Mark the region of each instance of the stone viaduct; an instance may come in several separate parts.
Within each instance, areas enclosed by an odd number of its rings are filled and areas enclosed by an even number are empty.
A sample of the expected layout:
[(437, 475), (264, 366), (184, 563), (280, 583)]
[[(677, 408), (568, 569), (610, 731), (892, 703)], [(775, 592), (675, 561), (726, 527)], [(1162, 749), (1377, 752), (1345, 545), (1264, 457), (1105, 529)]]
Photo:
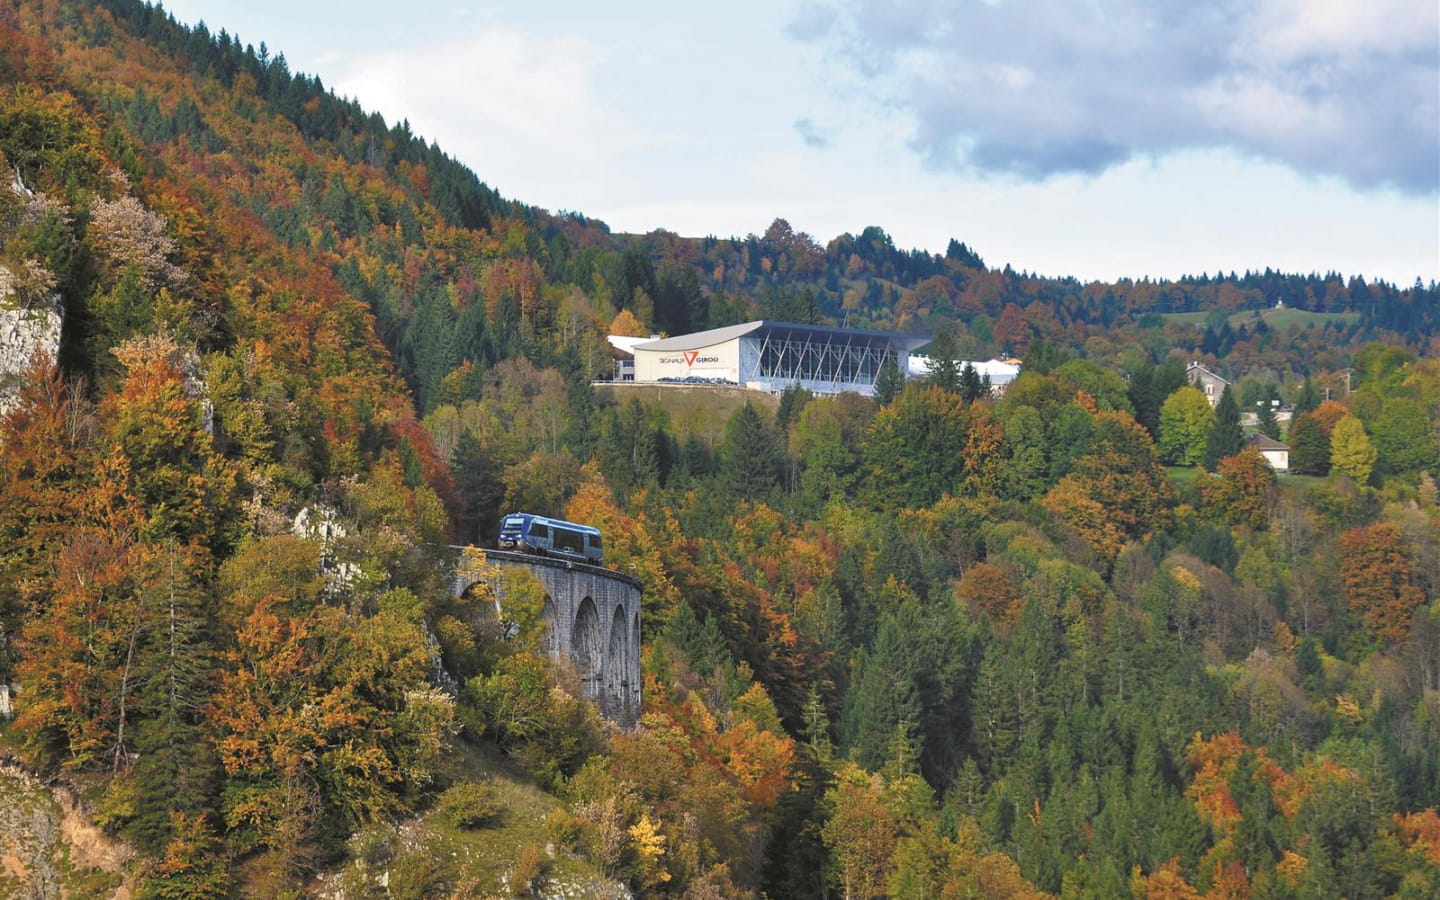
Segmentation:
[[(485, 563), (502, 569), (523, 568), (536, 577), (546, 590), (542, 616), (548, 627), (545, 650), (554, 659), (571, 661), (578, 671), (584, 697), (597, 703), (604, 716), (627, 729), (639, 720), (641, 700), (640, 655), (640, 617), (641, 583), (634, 577), (601, 567), (555, 558), (516, 552), (485, 549)], [(459, 597), (486, 577), (462, 554), (456, 568), (452, 591)]]

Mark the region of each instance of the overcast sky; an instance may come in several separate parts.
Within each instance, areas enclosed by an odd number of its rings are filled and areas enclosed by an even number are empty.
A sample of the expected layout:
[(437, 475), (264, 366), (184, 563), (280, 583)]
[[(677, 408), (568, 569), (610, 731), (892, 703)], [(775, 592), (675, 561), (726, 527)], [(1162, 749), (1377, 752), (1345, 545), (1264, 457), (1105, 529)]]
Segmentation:
[(287, 58), (292, 70), (318, 74), (327, 86), (436, 141), (505, 196), (553, 210), (576, 210), (628, 233), (664, 228), (686, 236), (759, 234), (778, 216), (822, 242), (878, 224), (902, 247), (943, 252), (951, 236), (965, 242), (991, 265), (1101, 281), (1273, 268), (1288, 272), (1333, 271), (1401, 284), (1440, 280), (1440, 6), (1426, 0), (741, 0), (727, 3), (365, 2), (179, 0), (165, 5), (182, 21), (225, 29)]

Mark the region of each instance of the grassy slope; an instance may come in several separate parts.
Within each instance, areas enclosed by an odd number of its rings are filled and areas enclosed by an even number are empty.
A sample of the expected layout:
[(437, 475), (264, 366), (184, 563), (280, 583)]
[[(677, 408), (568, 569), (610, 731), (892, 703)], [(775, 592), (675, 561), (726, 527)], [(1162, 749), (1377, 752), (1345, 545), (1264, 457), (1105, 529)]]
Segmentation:
[(747, 401), (772, 415), (779, 404), (779, 397), (739, 387), (714, 385), (638, 384), (610, 384), (596, 387), (597, 400), (603, 405), (624, 406), (634, 397), (647, 406), (658, 406), (666, 411), (677, 434), (681, 439), (693, 433), (717, 447), (723, 439), (725, 424)]
[[(1350, 325), (1359, 319), (1359, 313), (1319, 313), (1296, 309), (1269, 309), (1258, 311), (1258, 316), (1272, 329), (1283, 331), (1293, 326), (1304, 328), (1311, 325), (1322, 326), (1327, 323), (1334, 323), (1338, 325)], [(1206, 311), (1161, 314), (1163, 319), (1169, 323), (1203, 326), (1210, 313)], [(1257, 310), (1244, 310), (1228, 315), (1229, 324), (1237, 329), (1241, 324), (1252, 325), (1257, 317)]]
[[(458, 892), (484, 896), (510, 896), (515, 864), (528, 845), (540, 849), (544, 860), (543, 883), (549, 891), (559, 886), (568, 895), (601, 897), (610, 895), (617, 888), (588, 860), (555, 843), (550, 817), (568, 818), (562, 801), (544, 791), (519, 767), (491, 745), (477, 745), (458, 739), (452, 741), (440, 774), (442, 783), (476, 781), (489, 784), (501, 813), (483, 828), (459, 829), (434, 809), (394, 826), (371, 826), (369, 838), (390, 844), (393, 860), (368, 866), (354, 861), (333, 876), (354, 889), (362, 881), (374, 888), (383, 872), (393, 891), (414, 889), (429, 874), (441, 873), (445, 882)], [(351, 842), (356, 849), (367, 834)]]

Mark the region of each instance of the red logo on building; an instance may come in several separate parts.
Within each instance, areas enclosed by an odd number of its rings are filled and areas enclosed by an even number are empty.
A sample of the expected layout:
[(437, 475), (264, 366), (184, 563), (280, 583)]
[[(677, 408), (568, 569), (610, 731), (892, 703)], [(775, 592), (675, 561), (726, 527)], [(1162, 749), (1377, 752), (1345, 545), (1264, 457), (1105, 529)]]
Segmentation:
[(688, 351), (684, 351), (683, 354), (687, 367), (693, 365), (698, 356), (698, 350), (690, 350)]

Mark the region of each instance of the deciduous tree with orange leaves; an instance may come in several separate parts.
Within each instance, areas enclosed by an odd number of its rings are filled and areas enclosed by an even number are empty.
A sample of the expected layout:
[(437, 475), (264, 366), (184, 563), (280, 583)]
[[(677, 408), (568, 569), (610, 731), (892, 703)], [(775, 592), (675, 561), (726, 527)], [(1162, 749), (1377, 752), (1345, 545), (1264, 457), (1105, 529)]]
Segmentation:
[(1217, 466), (1217, 477), (1201, 481), (1200, 491), (1206, 510), (1216, 519), (1259, 530), (1266, 527), (1273, 498), (1275, 482), (1274, 471), (1258, 450), (1252, 447), (1248, 447), (1239, 453), (1222, 459)]
[(64, 537), (73, 531), (82, 486), (89, 433), (94, 423), (82, 395), (65, 382), (57, 366), (47, 356), (37, 355), (29, 368), (14, 406), (0, 420), (0, 548), (0, 629), (16, 634), (22, 600), (34, 596), (45, 576), (51, 572)]
[(1361, 616), (1372, 635), (1387, 643), (1401, 641), (1408, 633), (1413, 610), (1424, 600), (1424, 594), (1413, 581), (1408, 549), (1399, 524), (1385, 521), (1349, 530), (1340, 536), (1341, 576), (1345, 597), (1351, 608)]

